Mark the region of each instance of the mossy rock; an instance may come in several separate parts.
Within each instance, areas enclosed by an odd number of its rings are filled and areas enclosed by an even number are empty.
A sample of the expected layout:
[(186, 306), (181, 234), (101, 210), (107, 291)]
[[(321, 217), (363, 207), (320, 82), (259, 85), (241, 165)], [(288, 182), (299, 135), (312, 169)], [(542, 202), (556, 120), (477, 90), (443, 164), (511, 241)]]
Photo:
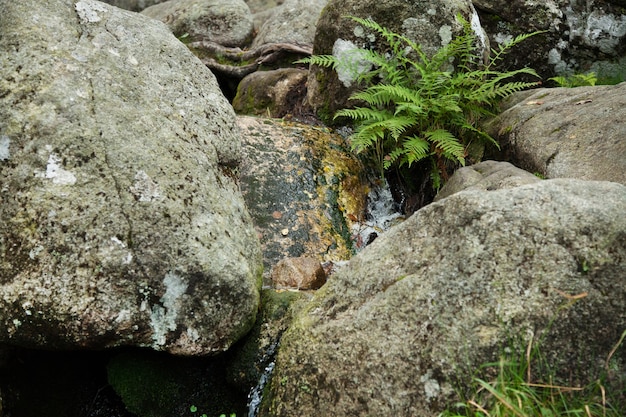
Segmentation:
[[(147, 351), (134, 350), (123, 352), (112, 358), (107, 367), (109, 383), (121, 398), (128, 410), (140, 417), (161, 417), (182, 416), (189, 417), (202, 414), (215, 415), (235, 413), (243, 416), (245, 409), (246, 397), (224, 383), (224, 357), (208, 358), (185, 358)], [(197, 409), (197, 414), (191, 411), (192, 406)]]

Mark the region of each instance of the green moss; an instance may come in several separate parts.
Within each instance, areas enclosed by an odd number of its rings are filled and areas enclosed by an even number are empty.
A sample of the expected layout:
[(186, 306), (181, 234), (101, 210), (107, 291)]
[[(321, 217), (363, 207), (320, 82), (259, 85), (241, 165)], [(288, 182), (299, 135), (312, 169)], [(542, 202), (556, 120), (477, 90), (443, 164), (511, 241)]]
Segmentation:
[(123, 400), (127, 410), (141, 417), (161, 417), (166, 412), (172, 411), (172, 404), (180, 398), (181, 388), (176, 381), (176, 375), (171, 369), (161, 366), (156, 362), (134, 354), (127, 353), (119, 355), (110, 362), (107, 368), (109, 383)]
[(121, 398), (127, 410), (141, 417), (166, 417), (177, 416), (192, 417), (189, 408), (193, 404), (201, 412), (212, 416), (235, 411), (238, 415), (245, 410), (245, 394), (242, 394), (225, 384), (224, 358), (184, 358), (148, 351), (133, 351), (122, 352), (110, 360), (107, 369), (109, 383)]

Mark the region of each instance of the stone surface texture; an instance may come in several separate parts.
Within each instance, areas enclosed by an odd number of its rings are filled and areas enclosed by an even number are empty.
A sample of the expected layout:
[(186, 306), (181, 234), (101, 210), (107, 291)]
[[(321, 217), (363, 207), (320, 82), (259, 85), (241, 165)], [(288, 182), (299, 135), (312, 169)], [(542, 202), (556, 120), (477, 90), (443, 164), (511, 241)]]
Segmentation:
[(101, 348), (127, 345), (147, 347), (183, 355), (204, 355), (225, 350), (251, 328), (258, 310), (261, 261), (259, 242), (233, 173), (241, 158), (241, 138), (231, 105), (225, 100), (213, 75), (160, 22), (95, 1), (0, 1), (0, 215), (0, 342), (42, 348)]
[(527, 184), (531, 184), (540, 180), (538, 177), (507, 162), (503, 162), (488, 160), (477, 164), (458, 169), (439, 191), (435, 197), (435, 201), (439, 200), (466, 189), (490, 191), (506, 188), (511, 188)]
[[(594, 381), (626, 325), (626, 187), (617, 183), (558, 179), (493, 191), (465, 190), (421, 209), (406, 221), (386, 232), (335, 274), (316, 294), (283, 336), (270, 389), (263, 406), (263, 416), (341, 415), (434, 417), (458, 399), (456, 390), (468, 387), (479, 369), (486, 380), (493, 378), (497, 369), (482, 369), (480, 365), (497, 362), (503, 352), (510, 351), (515, 360), (523, 355), (529, 343), (538, 348), (558, 375), (554, 380), (542, 382), (577, 384)], [(613, 355), (619, 373), (623, 371), (626, 354), (623, 348)], [(541, 381), (541, 370), (533, 369), (534, 381)]]
[(505, 159), (530, 172), (540, 174), (548, 178), (558, 178), (562, 177), (616, 182), (626, 185), (626, 96), (626, 82), (613, 86), (539, 89), (522, 92), (511, 97), (500, 115), (488, 122), (486, 129), (500, 144), (502, 152), (495, 155), (497, 159)]
[(124, 9), (133, 11), (138, 12), (142, 10), (155, 4), (161, 3), (166, 0), (105, 0), (102, 2)]
[(272, 10), (272, 13), (260, 28), (253, 42), (253, 47), (257, 47), (264, 44), (271, 43), (280, 43), (284, 42), (305, 45), (313, 45), (317, 22), (321, 12), (329, 0), (286, 0), (283, 4)]
[(309, 257), (304, 256), (295, 258), (286, 258), (278, 262), (272, 269), (271, 275), (273, 286), (277, 289), (316, 290), (326, 283), (326, 274), (319, 260)]
[(254, 27), (252, 16), (246, 3), (242, 0), (170, 0), (165, 2), (154, 5), (143, 10), (142, 14), (164, 22), (176, 36), (185, 41), (208, 41), (229, 47), (244, 47), (252, 40)]

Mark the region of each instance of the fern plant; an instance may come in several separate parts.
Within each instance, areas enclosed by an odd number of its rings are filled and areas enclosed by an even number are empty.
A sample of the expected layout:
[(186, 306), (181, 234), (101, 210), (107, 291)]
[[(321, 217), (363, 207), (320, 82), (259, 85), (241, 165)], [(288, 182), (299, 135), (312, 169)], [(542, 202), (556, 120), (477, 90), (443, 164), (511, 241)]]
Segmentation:
[(560, 76), (549, 78), (549, 80), (553, 81), (560, 87), (572, 88), (582, 86), (595, 86), (598, 80), (596, 75), (593, 71), (585, 74), (575, 74), (567, 76)]
[(486, 115), (492, 115), (499, 100), (515, 92), (537, 85), (535, 82), (504, 82), (508, 79), (523, 74), (539, 78), (534, 69), (524, 68), (503, 73), (496, 70), (495, 66), (511, 48), (538, 32), (521, 35), (491, 51), (492, 55), (487, 64), (479, 63), (476, 52), (476, 37), (470, 24), (459, 14), (456, 19), (463, 25), (463, 33), (441, 48), (431, 57), (427, 56), (419, 45), (408, 38), (379, 25), (373, 20), (354, 17), (349, 18), (380, 35), (389, 46), (389, 54), (367, 49), (355, 49), (351, 60), (343, 56), (339, 58), (331, 55), (316, 55), (299, 61), (335, 69), (356, 62), (368, 62), (371, 69), (358, 74), (357, 81), (364, 87), (349, 97), (360, 106), (338, 110), (333, 117), (353, 119), (356, 127), (350, 141), (353, 151), (372, 153), (383, 177), (384, 171), (394, 166), (411, 165), (419, 161), (430, 160), (433, 186), (437, 189), (447, 177), (450, 168), (465, 165), (469, 145), (475, 142), (497, 144), (493, 138), (478, 128), (478, 121)]

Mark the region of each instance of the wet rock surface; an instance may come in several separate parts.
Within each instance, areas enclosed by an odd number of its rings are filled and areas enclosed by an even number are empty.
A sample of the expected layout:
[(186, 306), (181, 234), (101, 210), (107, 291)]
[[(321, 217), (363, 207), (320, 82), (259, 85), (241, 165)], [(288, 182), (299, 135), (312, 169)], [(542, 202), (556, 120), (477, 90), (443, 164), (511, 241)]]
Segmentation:
[(323, 128), (283, 121), (240, 116), (238, 122), (243, 136), (244, 158), (240, 166), (241, 188), (262, 244), (266, 278), (273, 265), (283, 258), (307, 255), (321, 261), (348, 259), (352, 254), (351, 226), (363, 213), (369, 183), (358, 160), (346, 152), (344, 138)]

